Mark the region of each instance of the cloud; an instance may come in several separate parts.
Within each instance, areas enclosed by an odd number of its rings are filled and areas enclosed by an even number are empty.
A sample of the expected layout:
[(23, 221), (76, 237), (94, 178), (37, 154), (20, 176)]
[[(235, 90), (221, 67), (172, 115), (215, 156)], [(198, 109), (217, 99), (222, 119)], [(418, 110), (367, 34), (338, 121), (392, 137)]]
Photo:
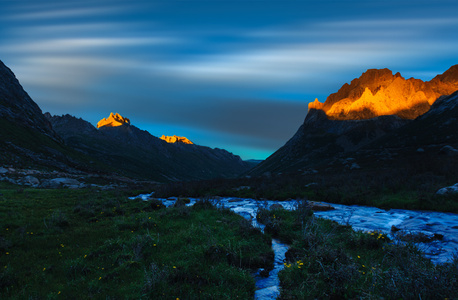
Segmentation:
[[(112, 109), (144, 123), (178, 125), (218, 137), (221, 144), (266, 149), (273, 151), (293, 135), (305, 117), (308, 102), (318, 97), (323, 101), (325, 97), (369, 68), (388, 67), (396, 71), (409, 67), (418, 74), (435, 73), (416, 66), (423, 62), (445, 56), (455, 58), (458, 41), (454, 32), (458, 18), (391, 18), (358, 19), (352, 15), (338, 19), (318, 19), (286, 21), (267, 26), (263, 19), (253, 21), (265, 27), (221, 24), (199, 26), (187, 22), (168, 24), (167, 17), (148, 20), (142, 11), (140, 21), (132, 17), (132, 6), (111, 5), (72, 2), (68, 5), (49, 2), (46, 6), (34, 5), (15, 10), (8, 16), (2, 14), (11, 24), (3, 30), (8, 38), (0, 46), (0, 53), (13, 63), (8, 63), (24, 86), (43, 109), (56, 113), (86, 113), (88, 106), (103, 117)], [(295, 94), (294, 101), (288, 98), (288, 93)], [(182, 10), (177, 17), (188, 17)]]
[(23, 52), (35, 54), (39, 52), (50, 53), (63, 53), (76, 52), (81, 53), (81, 51), (93, 51), (94, 49), (101, 48), (109, 51), (109, 48), (114, 47), (126, 47), (148, 45), (155, 45), (171, 43), (172, 39), (153, 37), (123, 38), (123, 37), (108, 38), (104, 37), (95, 37), (93, 38), (61, 38), (47, 39), (30, 42), (22, 42), (8, 45), (0, 46), (1, 51), (18, 53)]
[(157, 71), (168, 75), (193, 81), (201, 81), (231, 85), (253, 85), (264, 86), (268, 84), (278, 85), (293, 81), (309, 81), (312, 87), (317, 78), (322, 79), (322, 74), (360, 69), (366, 67), (382, 67), (396, 65), (407, 65), (415, 61), (436, 56), (440, 53), (451, 54), (458, 45), (457, 39), (442, 38), (440, 33), (458, 25), (458, 18), (415, 18), (413, 19), (387, 19), (331, 21), (297, 24), (288, 27), (252, 31), (242, 35), (254, 39), (246, 46), (235, 47), (224, 52), (190, 56), (177, 62), (166, 62), (156, 67)]
[(255, 49), (241, 52), (222, 55), (213, 55), (192, 58), (188, 61), (177, 64), (168, 62), (157, 67), (158, 72), (164, 72), (172, 76), (181, 77), (190, 80), (199, 80), (211, 82), (218, 82), (244, 84), (250, 84), (282, 83), (295, 80), (313, 79), (317, 73), (324, 73), (332, 70), (336, 71), (350, 67), (359, 67), (370, 64), (380, 58), (395, 57), (399, 59), (404, 54), (399, 50), (401, 45), (374, 41), (374, 42), (335, 43), (331, 42), (321, 43), (306, 43), (275, 46), (268, 49)]
[(32, 21), (44, 20), (48, 21), (51, 19), (63, 19), (96, 16), (119, 14), (126, 11), (131, 6), (123, 5), (112, 5), (114, 4), (104, 5), (102, 3), (79, 1), (67, 1), (58, 3), (54, 1), (36, 3), (34, 1), (27, 3), (20, 3), (14, 8), (13, 12), (5, 16), (6, 20), (23, 21)]

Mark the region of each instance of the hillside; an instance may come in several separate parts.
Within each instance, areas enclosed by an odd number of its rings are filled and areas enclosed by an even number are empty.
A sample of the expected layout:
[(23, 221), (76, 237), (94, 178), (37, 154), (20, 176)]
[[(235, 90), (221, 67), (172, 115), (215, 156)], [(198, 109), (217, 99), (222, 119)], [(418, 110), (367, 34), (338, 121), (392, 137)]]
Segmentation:
[(69, 115), (58, 117), (48, 113), (43, 114), (40, 108), (23, 89), (13, 72), (0, 61), (0, 154), (1, 180), (22, 184), (41, 185), (43, 180), (48, 180), (58, 176), (86, 181), (90, 178), (102, 176), (108, 181), (152, 180), (161, 182), (183, 180), (193, 180), (226, 177), (235, 177), (249, 169), (251, 165), (244, 162), (237, 156), (222, 149), (217, 149), (186, 143), (168, 143), (130, 124), (130, 120), (118, 114), (112, 114), (98, 123), (98, 129), (88, 122)]
[(458, 90), (458, 65), (453, 66), (443, 74), (437, 76), (430, 81), (425, 82), (421, 80), (412, 78), (405, 80), (400, 73), (393, 74), (389, 69), (370, 69), (365, 72), (358, 78), (352, 80), (350, 84), (345, 84), (340, 88), (338, 92), (331, 94), (324, 103), (320, 103), (316, 98), (315, 102), (309, 104), (309, 109), (319, 109), (325, 112), (329, 119), (336, 120), (353, 120), (368, 119), (385, 115), (396, 115), (405, 119), (413, 119), (427, 112), (432, 104), (442, 95), (449, 95)]
[[(456, 96), (445, 97), (458, 89), (458, 65), (456, 65), (427, 83), (413, 78), (406, 80), (398, 73), (393, 75), (389, 69), (369, 70), (342, 87), (338, 92), (330, 95), (324, 103), (316, 101), (309, 104), (309, 111), (303, 123), (293, 137), (282, 147), (251, 171), (249, 175), (260, 175), (271, 172), (307, 172), (308, 169), (339, 170), (343, 167), (350, 169), (358, 169), (363, 165), (374, 169), (382, 162), (391, 161), (394, 167), (404, 165), (395, 163), (396, 159), (405, 162), (412, 152), (399, 151), (403, 154), (395, 158), (386, 151), (391, 148), (402, 149), (409, 146), (415, 150), (419, 148), (431, 148), (438, 154), (443, 146), (456, 147), (458, 142), (458, 113), (454, 105)], [(352, 163), (346, 162), (346, 158), (351, 158)], [(355, 158), (359, 158), (360, 163), (356, 163)]]
[(221, 149), (213, 149), (208, 147), (183, 143), (169, 143), (148, 133), (130, 124), (128, 119), (116, 114), (116, 118), (119, 122), (115, 123), (109, 118), (100, 120), (98, 130), (87, 122), (69, 115), (59, 116), (50, 116), (49, 119), (57, 133), (63, 138), (68, 145), (107, 164), (114, 168), (125, 171), (125, 175), (139, 178), (148, 178), (162, 182), (169, 181), (204, 179), (223, 177), (235, 177), (249, 169), (249, 165), (241, 160), (238, 156)]

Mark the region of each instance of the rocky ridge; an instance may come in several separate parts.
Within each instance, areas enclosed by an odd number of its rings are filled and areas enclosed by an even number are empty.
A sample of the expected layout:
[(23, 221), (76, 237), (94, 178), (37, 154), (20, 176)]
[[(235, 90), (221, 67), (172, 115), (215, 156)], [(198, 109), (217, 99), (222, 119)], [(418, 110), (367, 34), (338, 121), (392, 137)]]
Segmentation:
[(442, 74), (437, 76), (430, 81), (425, 82), (421, 80), (412, 78), (405, 80), (400, 73), (393, 74), (389, 69), (370, 69), (365, 72), (358, 78), (352, 80), (350, 84), (344, 84), (337, 93), (330, 94), (324, 103), (319, 102), (318, 99), (309, 104), (309, 110), (315, 109), (319, 109), (325, 112), (329, 119), (336, 120), (353, 120), (368, 119), (384, 115), (396, 115), (405, 119), (413, 119), (427, 112), (433, 103), (442, 95), (449, 95), (458, 89), (458, 65), (455, 65)]
[(0, 118), (17, 124), (21, 126), (36, 130), (54, 139), (58, 139), (49, 122), (43, 115), (41, 110), (38, 105), (34, 102), (20, 84), (12, 71), (0, 60)]
[(190, 144), (194, 144), (193, 142), (188, 139), (189, 138), (174, 135), (172, 136), (167, 136), (163, 135), (159, 138), (169, 143), (179, 143)]
[(101, 126), (97, 129), (86, 121), (69, 115), (59, 116), (52, 116), (50, 120), (57, 133), (62, 136), (66, 143), (79, 151), (95, 157), (106, 164), (116, 169), (120, 169), (135, 177), (144, 177), (158, 181), (170, 181), (200, 179), (207, 179), (217, 177), (234, 177), (249, 169), (250, 165), (242, 161), (240, 157), (225, 150), (180, 142), (176, 143), (170, 143), (132, 125), (128, 119), (116, 114), (110, 114), (107, 124), (113, 124), (112, 120), (118, 120), (118, 126)]
[[(345, 85), (336, 93), (330, 95), (324, 103), (315, 102), (310, 104), (305, 120), (296, 133), (287, 143), (249, 173), (253, 175), (259, 175), (269, 172), (307, 172), (303, 170), (319, 167), (331, 169), (340, 164), (344, 169), (360, 169), (360, 165), (353, 157), (358, 156), (371, 165), (378, 161), (395, 161), (413, 153), (443, 153), (448, 146), (457, 148), (458, 144), (458, 95), (453, 91), (458, 90), (458, 65), (455, 65), (441, 75), (436, 76), (429, 83), (414, 79), (404, 80), (399, 73), (393, 75), (389, 69), (369, 70), (360, 77)], [(389, 115), (376, 115), (376, 109)], [(353, 160), (349, 164), (347, 158)]]
[(122, 117), (119, 113), (114, 114), (111, 112), (108, 118), (104, 118), (100, 120), (97, 124), (97, 128), (104, 127), (112, 127), (121, 126), (125, 124), (129, 125), (130, 124), (130, 120), (127, 118)]

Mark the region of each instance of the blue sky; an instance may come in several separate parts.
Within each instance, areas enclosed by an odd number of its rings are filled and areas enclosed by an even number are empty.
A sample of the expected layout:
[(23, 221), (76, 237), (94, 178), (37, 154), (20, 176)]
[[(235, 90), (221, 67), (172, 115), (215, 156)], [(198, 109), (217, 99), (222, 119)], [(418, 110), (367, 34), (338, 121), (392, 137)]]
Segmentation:
[(113, 111), (131, 119), (132, 124), (157, 136), (175, 134), (185, 136), (198, 144), (226, 149), (247, 159), (263, 159), (283, 145), (296, 131), (306, 116), (308, 103), (316, 98), (321, 101), (369, 68), (389, 68), (407, 78), (412, 77), (428, 80), (458, 63), (458, 1), (450, 1), (325, 1), (251, 1), (247, 0), (233, 1), (214, 0), (208, 1), (24, 1), (0, 1), (0, 59), (11, 68), (25, 89), (44, 112), (59, 115), (68, 113), (95, 124)]

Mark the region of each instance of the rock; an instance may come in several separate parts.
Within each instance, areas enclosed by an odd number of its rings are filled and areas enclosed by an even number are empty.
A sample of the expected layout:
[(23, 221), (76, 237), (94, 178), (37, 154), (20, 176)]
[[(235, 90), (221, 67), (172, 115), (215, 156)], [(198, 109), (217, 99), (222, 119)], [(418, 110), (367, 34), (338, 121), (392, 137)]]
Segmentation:
[(42, 182), (41, 187), (46, 188), (59, 188), (63, 187), (70, 188), (78, 188), (82, 185), (81, 184), (78, 180), (70, 178), (53, 178), (55, 179), (46, 180)]
[(272, 204), (269, 209), (271, 210), (284, 209), (284, 207), (280, 204), (274, 203), (276, 204)]
[(397, 232), (401, 230), (397, 227), (393, 225), (391, 227), (391, 232)]
[(317, 202), (309, 201), (308, 204), (309, 208), (314, 211), (328, 211), (336, 209), (332, 206), (327, 204)]
[(449, 156), (458, 156), (458, 150), (452, 147), (453, 146), (446, 145), (440, 149), (440, 153), (441, 153), (445, 154)]
[(173, 207), (181, 207), (186, 206), (186, 201), (183, 200), (185, 199), (179, 198), (178, 198), (174, 204)]
[(171, 136), (167, 136), (163, 135), (159, 138), (169, 143), (179, 143), (190, 144), (194, 144), (194, 143), (185, 137), (177, 136), (175, 135)]
[(115, 127), (120, 126), (125, 124), (130, 125), (130, 120), (127, 118), (125, 118), (118, 114), (119, 113), (114, 114), (111, 112), (109, 117), (101, 119), (97, 124), (97, 128), (104, 127), (102, 126), (111, 127)]
[(319, 183), (311, 182), (313, 183), (306, 184), (305, 187), (306, 187), (309, 188), (307, 187), (317, 186), (318, 184)]
[(8, 173), (8, 169), (1, 167), (0, 168), (0, 174), (4, 174)]
[[(34, 102), (23, 88), (12, 71), (0, 61), (0, 119), (10, 121), (17, 125), (39, 131), (51, 137), (57, 137), (56, 133), (52, 130), (51, 123), (46, 119), (38, 105)], [(6, 141), (2, 140), (2, 144)]]
[(21, 185), (26, 185), (34, 187), (38, 187), (40, 184), (40, 183), (39, 179), (33, 176), (28, 175), (19, 180), (18, 183), (23, 184)]
[(190, 204), (191, 202), (192, 201), (188, 198), (179, 198), (186, 204)]
[(317, 170), (313, 169), (309, 169), (305, 171), (304, 170), (303, 175), (313, 174), (317, 174), (318, 172)]
[(227, 201), (229, 203), (240, 202), (243, 200), (239, 198), (232, 198)]
[(384, 115), (396, 115), (405, 119), (414, 119), (426, 112), (439, 96), (444, 95), (449, 95), (458, 89), (458, 82), (449, 78), (455, 78), (457, 66), (453, 66), (442, 75), (438, 75), (432, 80), (428, 82), (424, 82), (418, 79), (405, 79), (397, 72), (394, 76), (391, 70), (387, 69), (369, 69), (358, 78), (353, 79), (350, 84), (345, 84), (340, 88), (338, 92), (331, 94), (323, 104), (317, 100), (309, 104), (309, 111), (313, 109), (324, 111), (329, 119), (340, 120), (355, 120), (368, 119)]
[(438, 240), (443, 239), (444, 236), (440, 234), (432, 234), (428, 232), (412, 232), (398, 231), (400, 232), (396, 232), (396, 237), (400, 240), (405, 242), (422, 243), (429, 243), (435, 241), (433, 240)]
[(358, 169), (362, 168), (356, 163), (352, 163), (350, 167), (349, 166), (350, 170)]
[(446, 187), (440, 189), (435, 193), (438, 195), (445, 195), (458, 194), (458, 183), (456, 183), (456, 184), (452, 186)]
[(17, 181), (13, 179), (8, 177), (0, 177), (0, 181), (3, 181), (8, 182), (14, 184), (19, 184), (16, 182)]
[(434, 233), (432, 239), (435, 240), (443, 240), (444, 236), (442, 234)]

